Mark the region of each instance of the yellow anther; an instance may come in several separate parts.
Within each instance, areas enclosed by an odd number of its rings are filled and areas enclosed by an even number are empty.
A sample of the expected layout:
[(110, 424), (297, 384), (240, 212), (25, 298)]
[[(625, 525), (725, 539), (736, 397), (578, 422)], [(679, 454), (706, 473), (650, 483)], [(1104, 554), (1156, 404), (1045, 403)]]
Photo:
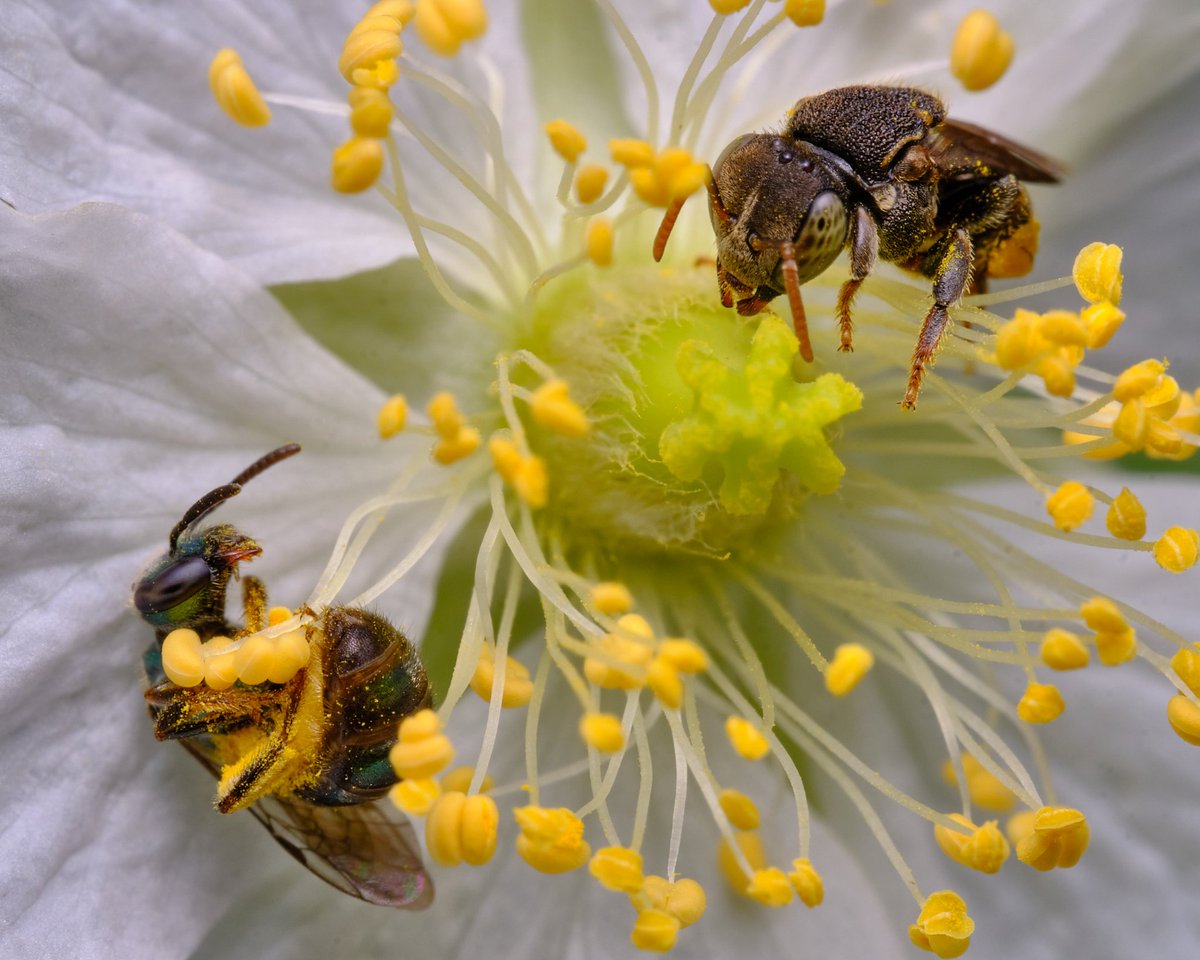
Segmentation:
[(1002, 28), (995, 16), (987, 11), (977, 9), (967, 14), (961, 22), (953, 39), (950, 57), (951, 73), (970, 91), (978, 91), (990, 87), (1002, 76), (1010, 64), (1014, 50), (1014, 42), (1012, 36)]
[(1182, 648), (1175, 653), (1171, 660), (1171, 667), (1180, 679), (1196, 696), (1200, 697), (1200, 644), (1193, 644), (1192, 647)]
[(649, 643), (654, 641), (655, 637), (653, 629), (645, 618), (637, 614), (627, 614), (620, 617), (617, 622), (619, 630)]
[(1065, 532), (1070, 532), (1085, 523), (1091, 516), (1095, 506), (1095, 500), (1087, 487), (1076, 481), (1067, 481), (1046, 499), (1046, 510), (1058, 528)]
[(1112, 424), (1113, 437), (1132, 450), (1140, 450), (1146, 445), (1150, 430), (1152, 419), (1146, 411), (1144, 403), (1139, 399), (1135, 399), (1121, 405), (1120, 411)]
[(1040, 329), (1040, 316), (1032, 311), (1019, 307), (1011, 320), (1002, 325), (997, 332), (994, 345), (999, 366), (1006, 370), (1016, 370), (1030, 363), (1046, 351), (1049, 345), (1042, 336)]
[(440, 56), (451, 57), (457, 54), (463, 42), (479, 37), (486, 31), (488, 24), (487, 14), (481, 0), (418, 0), (414, 25), (420, 37), (429, 49)]
[(1113, 601), (1107, 598), (1096, 596), (1084, 602), (1080, 607), (1080, 616), (1089, 628), (1098, 631), (1118, 632), (1129, 627), (1127, 620)]
[(1125, 320), (1125, 313), (1112, 303), (1101, 302), (1092, 304), (1082, 311), (1081, 318), (1088, 330), (1088, 348), (1097, 349), (1106, 346)]
[(161, 652), (163, 669), (168, 679), (178, 686), (188, 688), (196, 686), (204, 679), (205, 666), (200, 637), (194, 630), (183, 628), (171, 631), (164, 639)]
[(380, 140), (355, 136), (340, 146), (333, 152), (331, 168), (331, 185), (336, 192), (350, 194), (362, 192), (373, 185), (381, 173), (384, 159), (384, 153)]
[(1089, 840), (1089, 829), (1085, 816), (1078, 810), (1059, 807), (1042, 807), (1035, 815), (1031, 832), (1016, 845), (1017, 856), (1023, 862), (1041, 871), (1075, 866), (1086, 850)]
[(592, 605), (599, 613), (610, 616), (618, 616), (629, 612), (633, 606), (633, 597), (627, 587), (618, 582), (608, 581), (595, 584), (590, 590), (590, 600)]
[(1177, 380), (1173, 376), (1164, 375), (1141, 396), (1149, 415), (1161, 420), (1169, 420), (1174, 417), (1179, 410), (1183, 402), (1183, 395)]
[(463, 862), (477, 866), (487, 863), (494, 856), (498, 832), (499, 817), (495, 801), (482, 794), (466, 795), (455, 790), (441, 794), (435, 801), (426, 821), (426, 845), (432, 860), (442, 866), (455, 866)]
[(1030, 682), (1020, 700), (1017, 707), (1018, 715), (1024, 722), (1032, 724), (1043, 724), (1051, 722), (1058, 718), (1066, 707), (1061, 693), (1055, 685)]
[(1078, 636), (1064, 629), (1052, 628), (1044, 635), (1040, 650), (1041, 659), (1049, 667), (1056, 670), (1068, 670), (1079, 669), (1086, 666), (1090, 659), (1089, 651)]
[(345, 41), (338, 63), (339, 71), (347, 82), (356, 83), (356, 71), (374, 69), (381, 61), (395, 61), (402, 51), (403, 44), (400, 38), (401, 23), (393, 17), (382, 15), (367, 16), (351, 30)]
[(1186, 742), (1192, 745), (1200, 746), (1200, 705), (1191, 699), (1181, 694), (1177, 694), (1168, 702), (1167, 713), (1168, 722), (1179, 737)]
[(650, 952), (667, 952), (673, 948), (681, 925), (678, 919), (665, 911), (651, 909), (639, 911), (631, 932), (631, 941), (636, 948)]
[(1015, 848), (1023, 841), (1032, 835), (1038, 811), (1030, 810), (1025, 810), (1014, 814), (1006, 821), (1005, 834), (1011, 845)]
[[(506, 709), (526, 706), (532, 697), (533, 685), (528, 669), (509, 655), (501, 672), (503, 687), (501, 706)], [(494, 653), (490, 646), (485, 645), (478, 660), (470, 684), (475, 693), (487, 702), (491, 700), (497, 677)]]
[[(721, 838), (717, 854), (718, 866), (725, 880), (735, 892), (748, 896), (748, 889), (752, 878), (746, 874), (727, 839)], [(757, 871), (766, 867), (766, 857), (760, 836), (754, 831), (740, 831), (733, 835), (738, 848), (752, 871)]]
[(399, 68), (396, 60), (392, 59), (378, 61), (373, 67), (359, 67), (353, 70), (351, 80), (356, 87), (368, 87), (385, 90), (391, 87), (399, 78)]
[(378, 431), (381, 439), (387, 439), (403, 431), (407, 421), (408, 407), (406, 399), (403, 395), (397, 394), (389, 398), (380, 409), (377, 420)]
[(635, 893), (643, 888), (643, 858), (637, 851), (624, 847), (614, 846), (600, 849), (592, 857), (589, 863), (589, 872), (603, 886), (616, 892)]
[(825, 0), (784, 0), (784, 13), (796, 26), (801, 27), (813, 26), (818, 24), (823, 20), (825, 9)]
[(799, 898), (810, 909), (820, 905), (823, 900), (824, 892), (823, 880), (820, 874), (812, 865), (808, 858), (799, 858), (793, 861), (793, 870), (788, 874), (788, 878)]
[(1010, 846), (994, 820), (977, 827), (961, 813), (950, 814), (950, 819), (972, 831), (964, 833), (939, 824), (934, 825), (935, 839), (944, 853), (956, 862), (971, 869), (990, 874), (998, 872), (1009, 855)]
[(290, 608), (283, 606), (272, 606), (268, 611), (268, 626), (275, 626), (288, 620), (295, 614)]
[(609, 266), (612, 261), (615, 238), (614, 228), (611, 220), (605, 217), (596, 216), (590, 219), (587, 228), (585, 238), (585, 252), (589, 260), (598, 266)]
[(694, 160), (690, 152), (680, 147), (670, 147), (658, 153), (649, 166), (630, 168), (630, 182), (638, 196), (645, 202), (653, 206), (666, 207), (677, 201), (685, 198), (706, 184), (711, 176), (708, 166)]
[(1043, 358), (1037, 365), (1036, 372), (1042, 379), (1047, 392), (1052, 396), (1067, 398), (1073, 395), (1076, 385), (1075, 367), (1078, 361), (1072, 361), (1065, 350), (1058, 350)]
[(933, 953), (944, 960), (961, 956), (968, 949), (975, 922), (968, 916), (966, 904), (958, 894), (949, 890), (934, 892), (926, 899), (915, 924), (909, 927), (910, 940), (919, 948)]
[(986, 275), (995, 278), (1013, 278), (1022, 277), (1031, 272), (1039, 246), (1040, 232), (1040, 222), (1032, 218), (1016, 230), (995, 249), (989, 257), (986, 268)]
[[(489, 440), (489, 451), (498, 474), (511, 486), (521, 499), (534, 508), (544, 507), (548, 499), (548, 476), (544, 459), (535, 455), (523, 456), (512, 441), (502, 435), (493, 435)], [(472, 432), (469, 428), (461, 431), (460, 437)]]
[(1128, 627), (1123, 630), (1115, 631), (1099, 630), (1095, 635), (1094, 641), (1096, 645), (1098, 658), (1103, 665), (1114, 666), (1131, 660), (1137, 654), (1137, 644), (1136, 633), (1132, 627)]
[[(1006, 784), (983, 766), (974, 756), (965, 753), (960, 756), (971, 802), (982, 808), (998, 812), (1007, 812), (1017, 803), (1015, 795)], [(945, 780), (952, 785), (957, 785), (957, 776), (951, 761), (947, 760), (943, 766), (942, 772)]]
[(604, 753), (615, 753), (624, 746), (625, 740), (620, 718), (613, 714), (600, 712), (588, 712), (581, 717), (579, 728), (580, 736), (587, 744)]
[(756, 870), (746, 888), (745, 895), (768, 907), (777, 908), (785, 906), (790, 902), (794, 894), (794, 890), (785, 873), (776, 866)]
[(770, 750), (768, 739), (757, 726), (742, 716), (730, 716), (725, 722), (725, 732), (733, 748), (739, 755), (748, 760), (758, 760), (764, 757)]
[(681, 927), (687, 927), (698, 921), (703, 915), (706, 909), (706, 895), (702, 886), (694, 879), (682, 878), (671, 884), (661, 876), (650, 875), (645, 877), (641, 893), (630, 896), (631, 902), (636, 900), (635, 906), (644, 908), (648, 904), (651, 908), (666, 912), (679, 921)]
[(472, 427), (465, 427), (452, 438), (443, 438), (436, 443), (432, 451), (433, 460), (442, 465), (450, 465), (472, 454), (483, 442), (478, 430)]
[(1091, 303), (1110, 303), (1118, 306), (1121, 300), (1123, 279), (1121, 268), (1123, 252), (1120, 246), (1095, 242), (1084, 247), (1077, 256), (1072, 271), (1076, 287), (1082, 297)]
[(204, 684), (214, 690), (220, 691), (229, 689), (239, 678), (237, 654), (241, 652), (229, 650), (233, 642), (230, 637), (218, 636), (212, 638), (203, 645), (202, 650), (205, 665)]
[(841, 697), (852, 691), (871, 669), (874, 663), (874, 656), (870, 650), (858, 643), (841, 644), (836, 648), (834, 656), (825, 672), (825, 685), (828, 691), (834, 695)]
[(613, 633), (599, 638), (594, 645), (598, 656), (584, 658), (584, 673), (589, 681), (603, 688), (629, 690), (644, 686), (646, 682), (646, 670), (653, 656), (651, 648), (648, 644)]
[(445, 439), (453, 438), (463, 429), (466, 423), (465, 419), (459, 410), (456, 399), (453, 394), (447, 391), (442, 391), (433, 395), (427, 404), (426, 411), (438, 435)]
[(683, 698), (683, 687), (679, 672), (670, 661), (663, 657), (657, 656), (650, 662), (646, 675), (646, 682), (661, 704), (670, 709), (677, 709), (681, 706)]
[(1132, 541), (1140, 540), (1146, 533), (1146, 518), (1145, 509), (1135, 495), (1127, 488), (1123, 487), (1121, 491), (1109, 506), (1106, 517), (1106, 526), (1111, 535), (1120, 539)]
[[(476, 768), (469, 766), (461, 766), (449, 771), (442, 776), (440, 783), (441, 789), (445, 791), (456, 791), (464, 793), (468, 793)], [(483, 778), (478, 793), (488, 793), (495, 785), (494, 778), (486, 774)]]
[(351, 108), (350, 123), (356, 135), (371, 138), (382, 138), (388, 135), (394, 109), (386, 92), (376, 87), (368, 86), (356, 86), (349, 91), (348, 100)]
[(743, 9), (749, 4), (750, 0), (709, 0), (710, 5), (717, 15), (729, 15)]
[(389, 797), (397, 808), (412, 816), (425, 816), (432, 809), (435, 802), (442, 793), (442, 788), (436, 780), (430, 777), (426, 778), (403, 780), (393, 786), (389, 792)]
[(568, 383), (560, 379), (552, 379), (546, 381), (533, 392), (530, 401), (530, 405), (535, 421), (542, 426), (568, 436), (579, 437), (585, 436), (590, 431), (590, 424), (586, 415), (582, 409), (571, 397)]
[(523, 459), (515, 443), (506, 437), (495, 433), (489, 440), (488, 449), (497, 473), (507, 482), (512, 483), (517, 475)]
[(591, 856), (591, 848), (585, 840), (583, 823), (574, 813), (564, 808), (545, 808), (537, 806), (517, 807), (513, 812), (521, 832), (516, 841), (517, 852), (531, 867), (544, 873), (557, 874), (576, 869), (584, 865)]
[(603, 166), (596, 164), (588, 164), (580, 167), (576, 174), (575, 183), (575, 190), (578, 201), (582, 204), (590, 204), (599, 199), (602, 194), (608, 178), (608, 170)]
[(247, 638), (232, 656), (232, 666), (237, 678), (245, 684), (254, 685), (269, 681), (273, 683), (286, 683), (307, 664), (310, 654), (310, 648), (304, 629), (296, 629), (276, 637), (258, 635)]
[(394, 17), (403, 26), (412, 21), (416, 12), (416, 4), (411, 0), (380, 0), (367, 11), (363, 18), (374, 16), (383, 15)]
[(687, 639), (664, 639), (659, 646), (659, 656), (671, 663), (677, 670), (683, 673), (694, 674), (702, 673), (708, 668), (709, 662), (708, 656), (700, 645), (694, 641)]
[(263, 126), (269, 123), (271, 116), (270, 110), (244, 66), (238, 53), (231, 48), (224, 48), (216, 54), (210, 64), (209, 73), (210, 87), (215, 100), (224, 113), (240, 125), (251, 127)]
[(719, 795), (719, 801), (721, 808), (733, 826), (739, 830), (756, 830), (760, 823), (760, 814), (758, 809), (751, 798), (742, 792), (732, 788), (724, 788)]
[[(1176, 430), (1169, 425), (1150, 417), (1145, 440), (1147, 456), (1178, 460), (1185, 447), (1182, 439)], [(1147, 415), (1151, 416), (1148, 408)]]
[(453, 761), (454, 751), (452, 743), (441, 731), (441, 723), (434, 710), (424, 709), (404, 719), (399, 726), (399, 740), (390, 750), (389, 757), (395, 772), (403, 779), (419, 779), (431, 777), (447, 767)]
[(1050, 342), (1060, 346), (1073, 346), (1082, 347), (1087, 346), (1088, 334), (1087, 328), (1078, 314), (1064, 310), (1052, 310), (1042, 315), (1040, 321), (1040, 333)]
[(646, 141), (635, 139), (614, 139), (609, 141), (610, 154), (614, 163), (629, 168), (649, 167), (654, 163), (655, 153), (653, 146)]
[(1156, 359), (1147, 359), (1129, 367), (1118, 376), (1112, 390), (1114, 399), (1122, 403), (1141, 397), (1158, 384), (1166, 369), (1166, 363)]
[(545, 124), (544, 129), (554, 150), (568, 163), (575, 163), (587, 148), (587, 140), (583, 133), (571, 123), (563, 119), (556, 119)]
[(1200, 533), (1194, 529), (1174, 526), (1167, 529), (1160, 539), (1156, 541), (1153, 550), (1155, 559), (1159, 566), (1172, 573), (1181, 573), (1190, 568), (1196, 563), (1200, 545)]

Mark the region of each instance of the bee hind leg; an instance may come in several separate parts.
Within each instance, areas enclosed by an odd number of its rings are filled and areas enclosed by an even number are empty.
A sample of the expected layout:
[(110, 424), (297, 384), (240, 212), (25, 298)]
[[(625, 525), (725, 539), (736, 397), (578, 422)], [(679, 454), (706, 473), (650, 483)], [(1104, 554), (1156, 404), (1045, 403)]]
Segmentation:
[(950, 322), (949, 307), (959, 301), (970, 283), (973, 260), (972, 239), (965, 228), (960, 227), (951, 233), (949, 243), (940, 252), (934, 277), (933, 293), (935, 302), (924, 319), (911, 362), (908, 384), (901, 406), (910, 410), (915, 409), (927, 365), (932, 366), (935, 356)]

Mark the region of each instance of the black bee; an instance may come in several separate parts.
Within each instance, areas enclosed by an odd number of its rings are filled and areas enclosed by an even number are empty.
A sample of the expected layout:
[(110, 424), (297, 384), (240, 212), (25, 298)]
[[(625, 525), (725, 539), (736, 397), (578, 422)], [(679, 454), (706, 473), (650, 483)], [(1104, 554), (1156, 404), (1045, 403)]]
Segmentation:
[[(797, 101), (780, 133), (745, 134), (728, 145), (714, 165), (710, 185), (710, 214), (718, 245), (716, 269), (722, 303), (744, 315), (756, 314), (781, 293), (788, 296), (801, 355), (810, 363), (813, 358), (799, 286), (820, 274), (849, 246), (851, 274), (840, 290), (837, 307), (841, 351), (852, 350), (851, 301), (879, 257), (933, 279), (933, 303), (924, 320), (912, 359), (903, 407), (914, 409), (926, 367), (931, 364), (949, 322), (948, 309), (971, 289), (982, 290), (988, 276), (1014, 276), (1029, 271), (1036, 248), (1037, 228), (1024, 182), (1055, 183), (1065, 171), (1054, 161), (982, 128), (948, 118), (941, 99), (916, 88), (864, 85), (836, 89)], [(660, 260), (681, 201), (666, 214), (655, 244), (655, 258)], [(1003, 268), (995, 256), (1006, 246)]]

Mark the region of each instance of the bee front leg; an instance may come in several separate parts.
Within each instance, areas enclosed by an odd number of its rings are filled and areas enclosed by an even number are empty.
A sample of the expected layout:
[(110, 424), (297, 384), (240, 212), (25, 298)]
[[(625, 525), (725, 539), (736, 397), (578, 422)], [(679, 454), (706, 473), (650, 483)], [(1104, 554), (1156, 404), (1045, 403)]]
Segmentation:
[(878, 257), (879, 237), (875, 221), (864, 205), (856, 208), (851, 240), (851, 276), (841, 287), (838, 295), (837, 310), (840, 334), (839, 350), (843, 352), (853, 351), (852, 322), (850, 312), (852, 300), (865, 279), (873, 270)]
[(973, 248), (970, 236), (965, 228), (959, 227), (950, 236), (950, 242), (941, 253), (934, 276), (933, 294), (935, 302), (924, 320), (912, 358), (907, 389), (901, 404), (905, 409), (915, 409), (927, 365), (932, 366), (935, 355), (950, 322), (948, 308), (960, 300), (970, 281), (973, 261)]

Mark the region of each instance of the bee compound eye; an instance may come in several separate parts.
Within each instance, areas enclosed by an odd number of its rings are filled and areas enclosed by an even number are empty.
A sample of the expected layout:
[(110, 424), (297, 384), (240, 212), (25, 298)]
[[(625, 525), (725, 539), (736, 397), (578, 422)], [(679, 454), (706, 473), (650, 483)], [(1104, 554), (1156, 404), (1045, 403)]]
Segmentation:
[(142, 613), (157, 613), (174, 608), (211, 584), (211, 571), (207, 562), (202, 556), (194, 555), (179, 558), (151, 577), (142, 580), (135, 589), (133, 598), (135, 607)]

